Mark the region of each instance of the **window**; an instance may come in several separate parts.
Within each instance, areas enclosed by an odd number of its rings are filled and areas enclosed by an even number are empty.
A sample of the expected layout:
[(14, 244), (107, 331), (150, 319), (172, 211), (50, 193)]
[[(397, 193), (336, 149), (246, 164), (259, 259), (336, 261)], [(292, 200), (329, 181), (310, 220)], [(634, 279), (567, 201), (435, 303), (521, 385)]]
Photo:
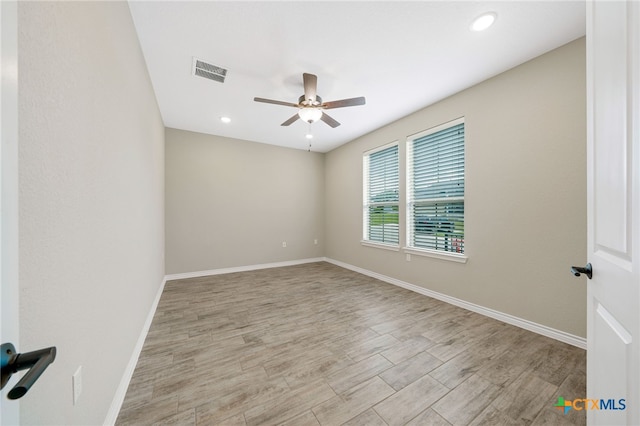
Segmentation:
[(364, 229), (363, 242), (369, 242), (386, 244), (399, 246), (399, 170), (398, 147), (397, 143), (393, 143), (364, 154), (363, 160), (364, 180)]
[(464, 229), (465, 129), (463, 119), (458, 119), (411, 137), (407, 140), (408, 166), (407, 180), (408, 178), (407, 221), (408, 225), (407, 244), (409, 249), (416, 249), (420, 251), (462, 255), (464, 251)]

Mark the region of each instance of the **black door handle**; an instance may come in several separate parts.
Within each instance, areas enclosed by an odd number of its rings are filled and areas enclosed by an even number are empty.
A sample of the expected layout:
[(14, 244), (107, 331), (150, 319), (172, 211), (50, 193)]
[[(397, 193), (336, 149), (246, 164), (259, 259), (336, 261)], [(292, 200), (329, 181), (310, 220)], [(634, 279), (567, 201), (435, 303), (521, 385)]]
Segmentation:
[(592, 266), (589, 262), (583, 267), (571, 266), (571, 272), (574, 276), (578, 277), (582, 274), (584, 274), (589, 278), (587, 279), (592, 279)]
[(22, 354), (16, 352), (14, 345), (11, 343), (5, 343), (1, 345), (1, 385), (0, 389), (4, 387), (12, 375), (18, 371), (28, 369), (29, 370), (8, 393), (8, 399), (16, 399), (21, 398), (26, 393), (45, 370), (55, 359), (56, 355), (56, 347), (52, 347)]

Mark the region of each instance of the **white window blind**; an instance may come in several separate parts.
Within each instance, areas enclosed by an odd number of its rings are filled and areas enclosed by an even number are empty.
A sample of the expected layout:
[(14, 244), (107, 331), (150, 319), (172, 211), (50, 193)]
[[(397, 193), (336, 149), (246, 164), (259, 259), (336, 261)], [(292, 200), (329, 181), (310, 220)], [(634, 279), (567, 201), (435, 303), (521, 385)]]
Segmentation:
[(465, 169), (465, 129), (463, 120), (456, 121), (416, 136), (408, 140), (408, 190), (407, 221), (409, 225), (408, 234), (408, 246), (412, 248), (464, 254), (464, 191)]
[(399, 217), (399, 174), (398, 145), (395, 144), (386, 148), (364, 154), (364, 234), (363, 239), (367, 241), (398, 245), (399, 241), (398, 221)]

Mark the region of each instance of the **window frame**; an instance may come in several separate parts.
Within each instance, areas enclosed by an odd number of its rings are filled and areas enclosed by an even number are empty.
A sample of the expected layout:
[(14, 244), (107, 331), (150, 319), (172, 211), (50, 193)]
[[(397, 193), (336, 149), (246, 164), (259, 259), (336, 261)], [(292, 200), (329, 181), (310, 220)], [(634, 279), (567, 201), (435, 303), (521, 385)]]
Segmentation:
[[(398, 140), (397, 140), (363, 152), (363, 204), (362, 218), (363, 220), (361, 245), (395, 251), (399, 251), (401, 238), (400, 227), (400, 208), (401, 204), (400, 189), (400, 145)], [(370, 176), (370, 169), (369, 164), (371, 155), (394, 147), (397, 149), (397, 170), (398, 174), (397, 189), (397, 201), (385, 201), (374, 203), (370, 202), (369, 192)], [(396, 243), (373, 240), (369, 239), (369, 208), (372, 206), (379, 206), (383, 207), (394, 206), (398, 209), (398, 237)]]
[[(468, 259), (468, 254), (429, 248), (417, 247), (413, 245), (415, 226), (412, 219), (412, 210), (413, 206), (416, 202), (414, 198), (413, 177), (414, 168), (413, 149), (413, 144), (416, 140), (461, 124), (465, 125), (465, 134), (463, 142), (464, 162), (464, 167), (463, 180), (466, 181), (466, 155), (467, 137), (465, 117), (464, 116), (430, 128), (407, 137), (405, 145), (406, 153), (406, 201), (405, 205), (406, 209), (406, 232), (405, 245), (403, 248), (404, 253), (436, 258), (455, 262), (466, 263)], [(466, 197), (466, 184), (462, 197), (451, 197), (446, 199), (453, 202), (463, 202), (463, 217), (464, 228), (463, 233), (463, 240), (467, 233), (466, 222), (464, 219), (466, 215), (465, 199)], [(438, 199), (432, 198), (434, 204)]]

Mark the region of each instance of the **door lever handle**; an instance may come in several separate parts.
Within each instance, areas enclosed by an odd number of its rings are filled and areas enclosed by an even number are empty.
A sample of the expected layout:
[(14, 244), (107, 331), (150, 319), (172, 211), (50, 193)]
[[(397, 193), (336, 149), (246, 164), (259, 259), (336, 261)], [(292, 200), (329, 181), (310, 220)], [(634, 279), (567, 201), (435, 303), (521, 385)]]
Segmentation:
[(11, 343), (5, 343), (1, 345), (1, 385), (0, 389), (4, 387), (12, 375), (18, 371), (30, 369), (7, 394), (8, 399), (18, 399), (24, 396), (45, 370), (55, 359), (56, 355), (56, 347), (51, 347), (26, 353), (16, 353), (15, 346)]
[(574, 276), (578, 277), (582, 274), (584, 274), (589, 278), (587, 279), (592, 279), (592, 266), (589, 262), (583, 267), (571, 266), (571, 272)]

